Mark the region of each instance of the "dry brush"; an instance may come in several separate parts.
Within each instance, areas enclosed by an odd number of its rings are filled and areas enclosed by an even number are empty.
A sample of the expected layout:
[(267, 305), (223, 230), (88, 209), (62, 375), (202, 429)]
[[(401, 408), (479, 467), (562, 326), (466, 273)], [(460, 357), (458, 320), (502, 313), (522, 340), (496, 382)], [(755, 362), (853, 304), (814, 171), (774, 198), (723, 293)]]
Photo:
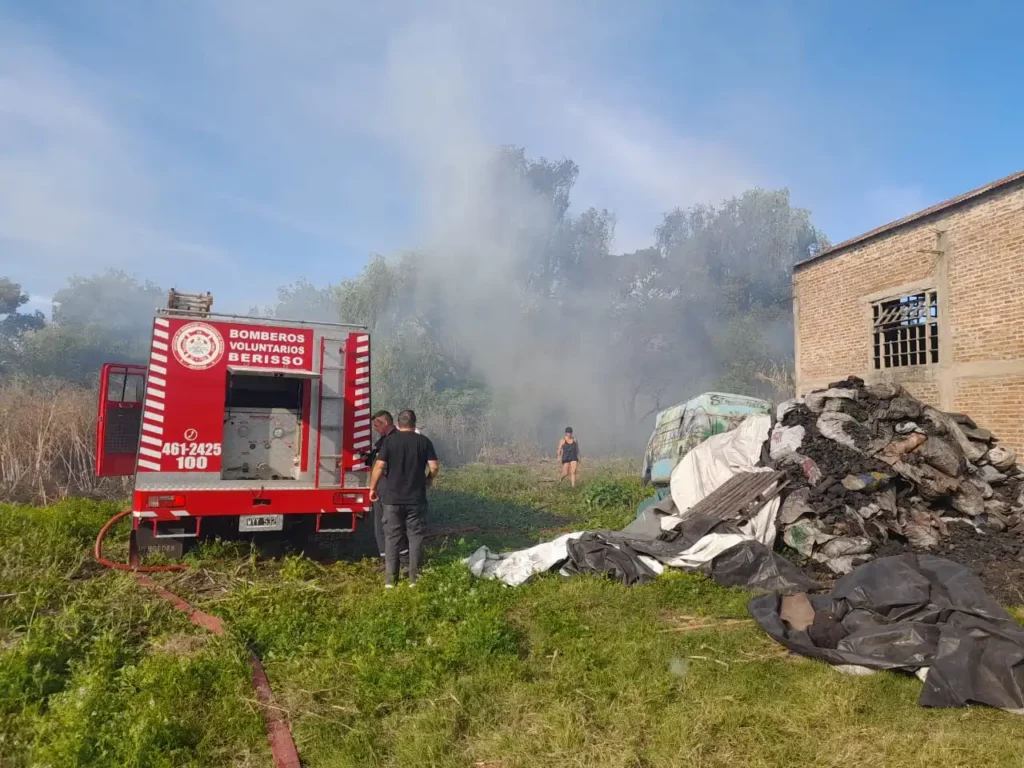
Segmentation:
[(126, 496), (127, 488), (122, 479), (103, 479), (95, 477), (96, 394), (91, 389), (56, 379), (15, 378), (0, 381), (0, 501), (47, 504), (71, 495), (98, 498), (117, 498)]

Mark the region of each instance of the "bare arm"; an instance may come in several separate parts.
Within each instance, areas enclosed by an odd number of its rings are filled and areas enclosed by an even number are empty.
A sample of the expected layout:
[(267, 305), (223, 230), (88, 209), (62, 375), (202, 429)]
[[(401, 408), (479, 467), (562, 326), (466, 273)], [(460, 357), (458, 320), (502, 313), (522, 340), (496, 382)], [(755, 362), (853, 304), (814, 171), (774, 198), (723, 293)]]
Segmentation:
[(559, 443), (557, 453), (557, 459), (560, 461), (562, 458), (563, 453), (563, 449), (565, 442), (564, 437)]
[(427, 462), (427, 472), (426, 483), (428, 488), (431, 487), (439, 472), (439, 462), (436, 460), (431, 460)]
[(386, 466), (385, 461), (377, 460), (374, 464), (371, 474), (370, 485), (370, 500), (375, 502), (380, 499), (376, 489)]

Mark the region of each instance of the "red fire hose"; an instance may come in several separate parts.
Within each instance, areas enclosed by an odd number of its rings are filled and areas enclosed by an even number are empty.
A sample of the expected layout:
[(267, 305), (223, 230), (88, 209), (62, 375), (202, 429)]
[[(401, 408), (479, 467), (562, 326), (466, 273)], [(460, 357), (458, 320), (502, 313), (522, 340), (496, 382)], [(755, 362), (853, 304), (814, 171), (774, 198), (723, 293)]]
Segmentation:
[(116, 514), (100, 530), (94, 546), (94, 556), (97, 562), (106, 567), (118, 570), (140, 573), (148, 573), (178, 571), (188, 569), (188, 564), (179, 564), (160, 566), (139, 566), (135, 530), (132, 530), (129, 551), (129, 564), (113, 563), (102, 556), (102, 543), (107, 533), (112, 526), (131, 513), (130, 510)]
[[(187, 614), (191, 622), (221, 636), (225, 631), (220, 618), (196, 609), (184, 600), (158, 585), (143, 574), (150, 573), (181, 571), (188, 568), (188, 564), (178, 564), (158, 566), (142, 566), (139, 561), (135, 529), (132, 530), (129, 549), (129, 564), (113, 563), (102, 555), (102, 543), (109, 530), (118, 522), (129, 515), (131, 511), (123, 511), (112, 518), (99, 530), (94, 549), (94, 557), (98, 563), (108, 568), (135, 573), (139, 583), (173, 604), (175, 608)], [(274, 761), (275, 768), (301, 768), (301, 762), (288, 723), (283, 714), (274, 704), (273, 693), (262, 665), (257, 655), (250, 650), (249, 661), (252, 684), (263, 707), (263, 717)], [(473, 526), (452, 530), (436, 532), (425, 537), (431, 539), (473, 532), (484, 532), (480, 527)]]
[[(196, 609), (178, 596), (161, 587), (143, 574), (150, 573), (187, 570), (188, 564), (178, 564), (162, 566), (140, 566), (134, 528), (131, 535), (129, 558), (129, 564), (113, 563), (102, 556), (102, 541), (111, 527), (128, 515), (130, 510), (116, 514), (102, 527), (95, 542), (94, 555), (97, 562), (106, 567), (118, 570), (134, 572), (139, 583), (173, 604), (176, 609), (188, 614), (191, 622), (218, 635), (223, 635), (225, 631), (220, 618)], [(263, 705), (263, 717), (268, 739), (276, 768), (301, 768), (301, 762), (285, 716), (275, 704), (271, 687), (259, 658), (250, 649), (248, 658), (252, 684), (258, 698)]]

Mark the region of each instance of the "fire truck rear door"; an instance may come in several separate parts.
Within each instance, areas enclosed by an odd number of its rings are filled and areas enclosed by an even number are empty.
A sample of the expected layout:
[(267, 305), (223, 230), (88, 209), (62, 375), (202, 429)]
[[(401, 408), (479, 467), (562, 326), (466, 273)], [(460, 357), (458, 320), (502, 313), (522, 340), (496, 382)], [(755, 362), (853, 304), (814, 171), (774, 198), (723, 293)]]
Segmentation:
[(101, 375), (97, 419), (96, 476), (120, 476), (133, 475), (135, 471), (141, 430), (146, 370), (144, 366), (114, 363), (103, 364)]

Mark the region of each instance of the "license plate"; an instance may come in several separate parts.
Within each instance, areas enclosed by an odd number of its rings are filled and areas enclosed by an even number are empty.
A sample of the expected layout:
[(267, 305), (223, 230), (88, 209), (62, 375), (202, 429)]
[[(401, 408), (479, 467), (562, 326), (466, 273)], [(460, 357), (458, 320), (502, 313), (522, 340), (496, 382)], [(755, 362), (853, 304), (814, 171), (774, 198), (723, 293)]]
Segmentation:
[(266, 531), (279, 531), (283, 530), (283, 515), (279, 514), (275, 515), (256, 515), (240, 516), (239, 521), (239, 532)]

